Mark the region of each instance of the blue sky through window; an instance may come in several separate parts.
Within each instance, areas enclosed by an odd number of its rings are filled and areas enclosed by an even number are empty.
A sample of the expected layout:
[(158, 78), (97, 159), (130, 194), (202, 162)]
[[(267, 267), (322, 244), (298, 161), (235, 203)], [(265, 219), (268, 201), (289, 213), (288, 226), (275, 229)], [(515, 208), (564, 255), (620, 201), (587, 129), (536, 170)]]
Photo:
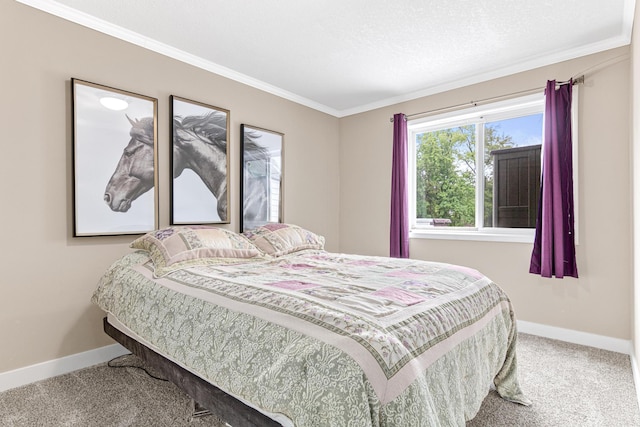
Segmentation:
[(498, 129), (498, 133), (511, 136), (515, 146), (524, 146), (540, 144), (542, 143), (542, 125), (543, 115), (542, 113), (491, 122), (487, 124)]

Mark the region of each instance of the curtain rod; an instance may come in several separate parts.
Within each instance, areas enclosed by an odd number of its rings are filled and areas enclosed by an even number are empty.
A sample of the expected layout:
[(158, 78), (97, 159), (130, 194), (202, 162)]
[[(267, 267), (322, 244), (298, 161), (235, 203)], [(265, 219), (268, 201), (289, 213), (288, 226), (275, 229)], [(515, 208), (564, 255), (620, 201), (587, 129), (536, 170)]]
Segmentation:
[[(422, 112), (406, 115), (405, 118), (408, 118), (440, 112), (459, 109), (466, 106), (470, 106), (474, 107), (480, 104), (506, 98), (511, 98), (517, 96), (522, 96), (539, 92), (542, 90), (546, 89), (546, 86), (511, 93), (469, 102), (452, 106), (444, 107)], [(565, 85), (572, 81), (574, 85), (584, 83), (584, 74), (571, 80), (557, 82), (556, 85)], [(389, 122), (393, 122), (393, 117), (391, 117)]]

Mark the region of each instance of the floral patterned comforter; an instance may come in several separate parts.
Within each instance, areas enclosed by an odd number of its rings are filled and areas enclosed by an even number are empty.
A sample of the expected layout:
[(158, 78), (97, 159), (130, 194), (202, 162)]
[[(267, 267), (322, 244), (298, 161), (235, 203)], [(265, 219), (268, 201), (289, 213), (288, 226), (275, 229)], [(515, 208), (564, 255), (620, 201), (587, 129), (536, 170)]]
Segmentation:
[(156, 349), (230, 393), (265, 411), (282, 414), (300, 426), (462, 426), (477, 413), (492, 381), (502, 398), (528, 405), (517, 382), (515, 318), (508, 298), (498, 286), (475, 270), (461, 266), (413, 260), (338, 254), (315, 250), (307, 250), (273, 259), (191, 267), (154, 280), (152, 263), (144, 252), (131, 253), (114, 263), (101, 280), (91, 300)]

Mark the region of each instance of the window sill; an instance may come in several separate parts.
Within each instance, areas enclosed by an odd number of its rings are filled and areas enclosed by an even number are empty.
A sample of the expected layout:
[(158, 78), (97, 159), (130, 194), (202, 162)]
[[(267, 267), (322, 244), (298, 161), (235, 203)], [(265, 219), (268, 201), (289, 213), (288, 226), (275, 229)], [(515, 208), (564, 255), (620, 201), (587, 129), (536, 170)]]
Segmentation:
[(535, 229), (511, 229), (459, 230), (431, 228), (427, 229), (421, 229), (415, 228), (410, 231), (409, 239), (428, 239), (451, 240), (481, 241), (500, 242), (523, 243), (533, 243), (535, 236)]

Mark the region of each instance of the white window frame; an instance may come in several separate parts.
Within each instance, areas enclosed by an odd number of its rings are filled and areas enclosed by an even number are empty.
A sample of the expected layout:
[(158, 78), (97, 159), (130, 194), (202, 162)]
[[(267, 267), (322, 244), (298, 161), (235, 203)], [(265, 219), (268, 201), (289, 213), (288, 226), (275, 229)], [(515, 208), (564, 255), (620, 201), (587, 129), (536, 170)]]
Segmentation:
[[(484, 173), (476, 173), (476, 223), (477, 227), (437, 227), (421, 226), (417, 223), (416, 212), (416, 184), (415, 180), (416, 168), (416, 151), (415, 142), (417, 134), (450, 127), (454, 127), (467, 124), (492, 122), (505, 119), (544, 112), (544, 93), (539, 93), (531, 95), (524, 96), (484, 105), (476, 105), (464, 109), (412, 120), (407, 123), (408, 131), (409, 183), (409, 206), (410, 238), (512, 242), (533, 243), (535, 236), (535, 228), (513, 228), (483, 227), (482, 206), (477, 206), (483, 203), (484, 181)], [(576, 224), (578, 224), (577, 217), (577, 143), (577, 108), (573, 108), (572, 115), (573, 150), (574, 166), (574, 196)], [(476, 127), (476, 164), (483, 165), (484, 147), (484, 138), (479, 137), (480, 127)], [(577, 105), (577, 90), (574, 91), (573, 107)], [(577, 243), (577, 226), (576, 228), (576, 245)]]

